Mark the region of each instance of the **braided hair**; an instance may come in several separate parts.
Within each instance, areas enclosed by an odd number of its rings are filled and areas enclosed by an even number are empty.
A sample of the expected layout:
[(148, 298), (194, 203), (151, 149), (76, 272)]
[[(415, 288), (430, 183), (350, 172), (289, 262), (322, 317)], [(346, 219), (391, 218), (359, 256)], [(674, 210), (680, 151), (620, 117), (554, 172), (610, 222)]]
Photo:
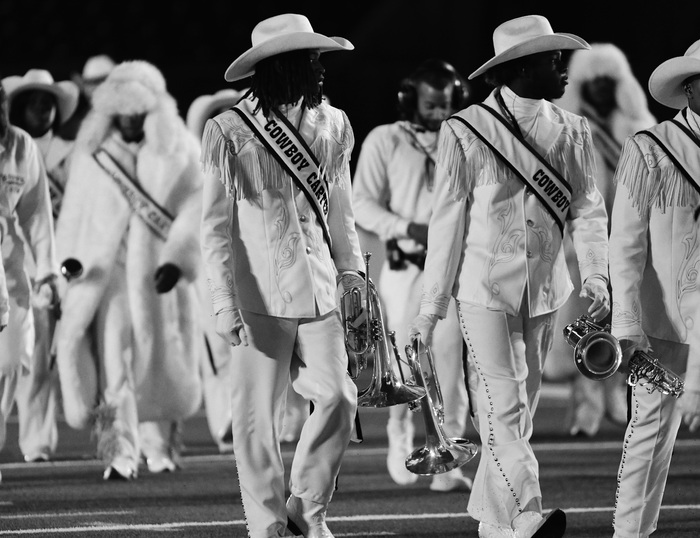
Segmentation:
[(308, 49), (301, 49), (282, 53), (259, 61), (255, 67), (255, 72), (252, 78), (251, 87), (246, 97), (251, 94), (258, 99), (258, 108), (262, 109), (263, 114), (266, 118), (272, 110), (277, 110), (281, 106), (295, 103), (302, 99), (305, 107), (311, 109), (321, 104), (322, 93), (310, 60)]

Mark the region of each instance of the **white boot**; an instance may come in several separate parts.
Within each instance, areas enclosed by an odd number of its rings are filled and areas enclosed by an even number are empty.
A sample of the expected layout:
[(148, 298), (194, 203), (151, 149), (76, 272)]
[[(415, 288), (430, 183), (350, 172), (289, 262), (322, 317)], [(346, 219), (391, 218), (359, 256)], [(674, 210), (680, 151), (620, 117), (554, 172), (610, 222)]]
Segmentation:
[(514, 538), (515, 534), (513, 530), (509, 527), (501, 527), (480, 522), (478, 528), (478, 538)]
[(559, 509), (555, 509), (544, 517), (539, 513), (534, 511), (527, 511), (518, 515), (513, 521), (514, 534), (515, 538), (560, 538), (564, 535), (566, 528), (566, 517), (564, 512)]
[(390, 417), (387, 423), (388, 451), (387, 458), (387, 467), (390, 475), (394, 482), (400, 485), (406, 485), (414, 483), (418, 480), (418, 475), (410, 472), (406, 467), (406, 459), (413, 450), (414, 424), (413, 426), (412, 417), (409, 413), (404, 419), (399, 419)]
[(333, 535), (326, 525), (325, 518), (327, 506), (323, 504), (299, 498), (291, 494), (286, 504), (288, 520), (290, 521), (289, 528), (294, 533), (299, 532), (306, 538), (334, 538)]

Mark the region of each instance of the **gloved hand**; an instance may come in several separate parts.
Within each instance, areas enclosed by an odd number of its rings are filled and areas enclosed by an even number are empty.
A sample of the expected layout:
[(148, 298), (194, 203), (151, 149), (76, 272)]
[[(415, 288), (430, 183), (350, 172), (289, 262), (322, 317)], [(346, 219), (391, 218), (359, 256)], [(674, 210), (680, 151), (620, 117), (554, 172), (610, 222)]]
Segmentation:
[(686, 389), (681, 395), (678, 400), (678, 405), (681, 412), (683, 423), (689, 426), (689, 431), (694, 432), (700, 429), (700, 391)]
[(412, 322), (409, 327), (409, 341), (413, 342), (416, 339), (420, 337), (422, 342), (426, 347), (431, 346), (432, 340), (432, 334), (439, 318), (436, 314), (419, 314)]
[(32, 298), (32, 306), (41, 309), (47, 309), (56, 307), (59, 299), (58, 289), (55, 275), (50, 275), (38, 281), (34, 284)]
[(180, 268), (171, 263), (165, 263), (156, 269), (155, 275), (154, 275), (156, 291), (161, 294), (169, 291), (176, 285), (182, 274)]
[(583, 284), (579, 296), (582, 298), (588, 298), (593, 301), (589, 308), (588, 313), (593, 320), (597, 322), (606, 317), (610, 311), (610, 297), (606, 279), (599, 275), (590, 275)]
[(219, 310), (216, 315), (216, 331), (229, 345), (234, 346), (242, 345), (247, 346), (248, 344), (247, 335), (239, 309), (234, 307)]

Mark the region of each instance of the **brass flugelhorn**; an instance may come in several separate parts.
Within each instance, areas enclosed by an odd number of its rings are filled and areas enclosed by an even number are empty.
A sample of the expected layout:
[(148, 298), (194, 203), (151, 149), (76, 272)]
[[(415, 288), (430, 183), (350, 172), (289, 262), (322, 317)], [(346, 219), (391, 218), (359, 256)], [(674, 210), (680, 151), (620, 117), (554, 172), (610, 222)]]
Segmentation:
[[(412, 372), (417, 384), (426, 390), (426, 396), (420, 401), (408, 404), (412, 411), (421, 411), (424, 419), (426, 439), (425, 445), (413, 451), (406, 459), (405, 465), (410, 472), (420, 475), (432, 475), (444, 473), (461, 466), (467, 463), (476, 456), (478, 449), (475, 443), (463, 438), (450, 438), (443, 431), (444, 415), (444, 403), (430, 347), (425, 347), (421, 354), (421, 343), (419, 335), (414, 341), (412, 346), (406, 346), (406, 352)], [(428, 371), (425, 373), (420, 359), (421, 355), (425, 355), (428, 363)]]
[(341, 316), (345, 334), (345, 344), (348, 354), (350, 376), (357, 380), (361, 371), (367, 367), (369, 357), (373, 356), (373, 371), (370, 384), (358, 393), (358, 407), (385, 407), (412, 402), (425, 396), (425, 389), (403, 381), (395, 372), (400, 370), (400, 357), (395, 354), (395, 347), (389, 344), (394, 335), (387, 330), (384, 320), (383, 312), (377, 290), (369, 276), (369, 260), (372, 254), (367, 251), (364, 255), (365, 265), (365, 300), (361, 301), (362, 291), (356, 287), (344, 292), (341, 298)]
[(566, 340), (574, 349), (574, 359), (577, 369), (585, 376), (594, 380), (602, 380), (611, 376), (619, 369), (622, 359), (622, 351), (618, 340), (610, 334), (610, 326), (596, 324), (588, 315), (582, 315), (574, 322), (568, 325), (562, 330)]

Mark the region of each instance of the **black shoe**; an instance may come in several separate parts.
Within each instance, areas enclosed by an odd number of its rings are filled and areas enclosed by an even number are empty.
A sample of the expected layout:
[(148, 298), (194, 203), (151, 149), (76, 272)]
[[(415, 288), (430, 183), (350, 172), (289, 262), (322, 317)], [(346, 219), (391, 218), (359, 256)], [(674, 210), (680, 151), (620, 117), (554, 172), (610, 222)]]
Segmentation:
[(532, 536), (532, 538), (559, 538), (563, 537), (566, 529), (566, 514), (560, 509), (555, 509), (550, 512), (543, 520), (536, 532)]

